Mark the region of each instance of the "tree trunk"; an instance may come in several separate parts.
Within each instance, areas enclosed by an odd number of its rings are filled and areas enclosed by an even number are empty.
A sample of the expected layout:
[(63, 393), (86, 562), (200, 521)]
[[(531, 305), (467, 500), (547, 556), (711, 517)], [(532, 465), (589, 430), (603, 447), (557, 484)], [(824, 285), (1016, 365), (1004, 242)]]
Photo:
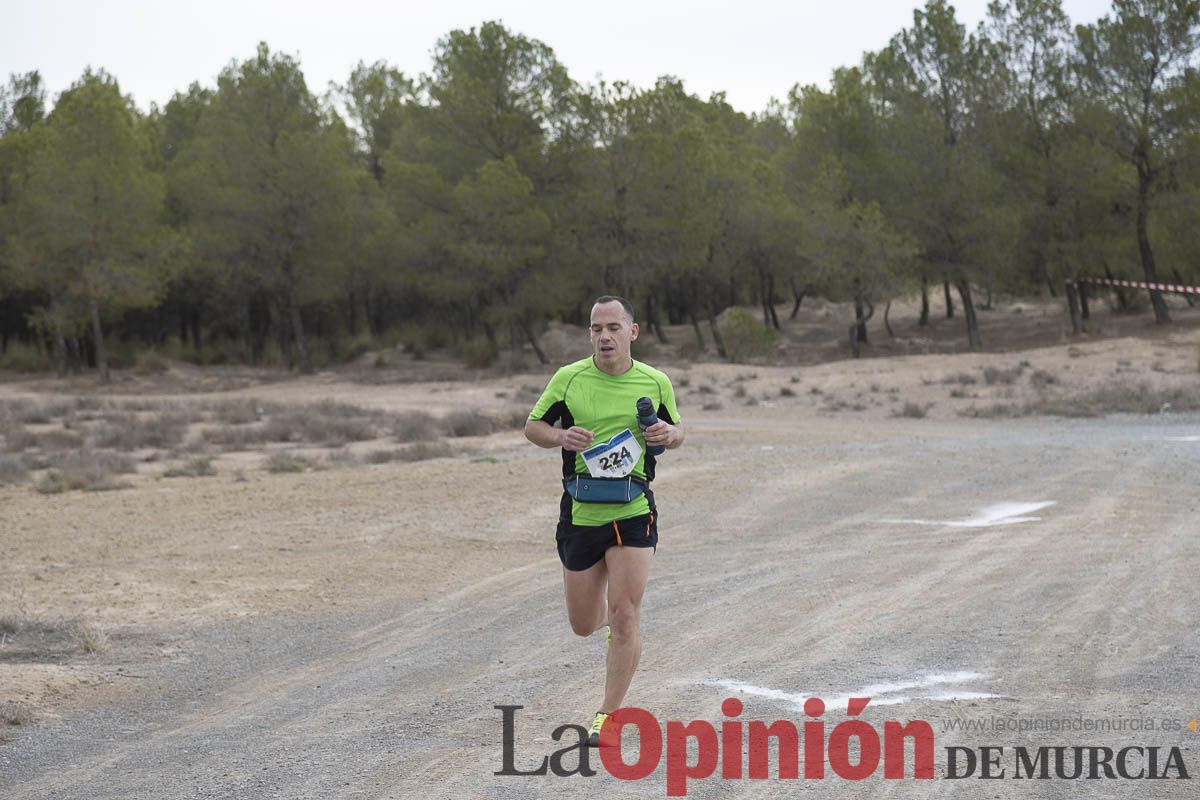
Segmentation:
[(294, 368), (295, 362), (291, 339), (293, 330), (290, 319), (290, 308), (279, 307), (279, 323), (278, 327), (279, 343), (282, 357), (288, 369)]
[(954, 316), (954, 305), (952, 299), (950, 284), (949, 278), (944, 278), (943, 284), (945, 300), (946, 314), (946, 319), (952, 319)]
[(921, 310), (918, 325), (923, 327), (928, 325), (930, 312), (930, 306), (928, 288), (928, 282), (926, 277), (922, 274), (921, 283)]
[[(854, 300), (855, 304), (855, 323), (849, 328), (849, 336), (852, 353), (854, 358), (860, 357), (860, 344), (868, 343), (866, 323), (874, 314), (874, 306), (863, 294), (860, 288), (856, 287)], [(867, 308), (864, 315), (864, 304)]]
[(883, 319), (885, 327), (890, 338), (894, 339), (895, 335), (893, 330), (890, 325), (889, 319), (890, 307), (892, 301), (889, 299), (886, 304), (885, 311)]
[(56, 374), (58, 378), (65, 378), (67, 373), (67, 347), (66, 338), (63, 333), (61, 328), (56, 324), (54, 328), (54, 333), (56, 356)]
[[(1122, 287), (1116, 286), (1110, 288), (1117, 296), (1119, 310), (1124, 311), (1128, 310), (1128, 303), (1125, 292)], [(1116, 280), (1111, 270), (1106, 264), (1105, 269), (1105, 275), (1110, 280)], [(1083, 295), (1084, 287), (1080, 285), (1080, 293)], [(1086, 309), (1085, 307), (1084, 319), (1087, 319)]]
[(1069, 313), (1072, 325), (1073, 334), (1078, 335), (1082, 333), (1084, 329), (1079, 307), (1078, 294), (1075, 283), (1069, 281), (1066, 284), (1066, 293)]
[[(1172, 272), (1174, 279), (1178, 285), (1184, 285), (1184, 280), (1178, 269), (1174, 268), (1173, 267)], [(1183, 297), (1190, 307), (1195, 307), (1195, 301), (1191, 294), (1184, 294)], [(0, 351), (2, 351), (1, 347)]]
[(179, 327), (180, 348), (186, 347), (189, 340), (187, 305), (183, 303), (178, 303)]
[[(868, 343), (868, 336), (865, 322), (870, 316), (864, 314), (864, 299), (860, 293), (856, 293), (855, 300), (855, 323), (856, 337), (857, 342), (865, 344)], [(873, 307), (871, 312), (873, 315)]]
[(704, 338), (696, 316), (693, 310), (689, 307), (687, 315), (693, 328), (701, 353), (706, 351), (706, 343)]
[(982, 342), (971, 294), (970, 282), (964, 278), (960, 278), (955, 282), (963, 304), (964, 316), (966, 320), (969, 347), (973, 350), (978, 350), (982, 348)]
[[(1154, 256), (1148, 234), (1149, 194), (1152, 178), (1148, 165), (1144, 157), (1138, 160), (1138, 200), (1136, 222), (1138, 244), (1146, 283), (1154, 283), (1158, 281)], [(1162, 293), (1156, 290), (1148, 290), (1158, 324), (1165, 324), (1171, 321)]]
[(314, 371), (310, 359), (299, 306), (295, 301), (293, 296), (289, 295), (289, 312), (292, 332), (299, 361), (299, 367), (302, 374), (311, 375)]
[(777, 331), (781, 329), (779, 319), (775, 308), (774, 299), (774, 292), (775, 288), (774, 281), (774, 275), (768, 272), (767, 276), (766, 295), (766, 302), (770, 317), (770, 322)]
[(655, 310), (654, 301), (654, 294), (652, 291), (647, 293), (646, 306), (646, 321), (648, 326), (655, 335), (661, 344), (669, 344), (668, 340), (664, 333), (660, 324)]
[(90, 302), (90, 313), (94, 343), (101, 384), (106, 385), (110, 383), (109, 368), (106, 349), (104, 343), (101, 321), (97, 302), (93, 298)]
[(725, 347), (715, 320), (715, 316), (712, 305), (710, 303), (707, 307), (707, 316), (710, 326), (710, 330), (720, 358), (728, 359), (727, 351)]
[(545, 365), (549, 363), (549, 359), (537, 343), (532, 327), (526, 318), (522, 317), (519, 321), (521, 327), (535, 354), (538, 359), (540, 364)]
[(523, 333), (520, 329), (518, 321), (514, 318), (510, 320), (510, 362), (514, 365), (521, 363), (523, 352)]
[(803, 300), (808, 292), (812, 288), (812, 284), (806, 284), (803, 289), (797, 292), (793, 278), (790, 283), (794, 300), (794, 306), (788, 319), (795, 320)]
[(1081, 318), (1086, 321), (1090, 318), (1089, 295), (1091, 288), (1091, 284), (1083, 284), (1079, 286), (1078, 292), (1081, 309)]
[(68, 368), (71, 374), (77, 375), (81, 374), (83, 368), (82, 363), (83, 358), (79, 339), (74, 336), (66, 338)]
[(201, 324), (200, 309), (198, 305), (192, 305), (190, 313), (190, 323), (192, 344), (193, 348), (197, 353), (201, 350), (202, 346)]

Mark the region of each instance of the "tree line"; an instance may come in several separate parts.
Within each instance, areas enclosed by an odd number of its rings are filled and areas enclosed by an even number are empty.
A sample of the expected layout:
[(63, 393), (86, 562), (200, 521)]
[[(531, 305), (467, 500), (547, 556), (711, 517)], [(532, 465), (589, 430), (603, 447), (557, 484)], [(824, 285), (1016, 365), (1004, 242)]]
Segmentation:
[[(919, 291), (925, 324), (934, 298), (951, 317), (959, 306), (970, 346), (982, 346), (975, 310), (995, 293), (1057, 293), (1072, 274), (1190, 281), (1200, 277), (1200, 0), (1114, 0), (1110, 14), (1091, 25), (1072, 26), (1057, 0), (996, 0), (977, 29), (969, 32), (945, 0), (929, 0), (885, 47), (834, 73), (828, 89), (801, 85), (757, 114), (739, 113), (719, 93), (702, 100), (669, 75), (647, 88), (620, 82), (577, 83), (547, 45), (492, 22), (439, 39), (428, 74), (408, 76), (385, 63), (359, 64), (345, 82), (318, 96), (307, 84), (297, 59), (261, 45), (251, 58), (230, 63), (212, 86), (194, 85), (144, 114), (104, 70), (89, 70), (48, 108), (40, 74), (14, 75), (0, 92), (0, 353), (24, 346), (64, 371), (91, 362), (107, 380), (110, 348), (167, 349), (202, 360), (282, 361), (309, 372), (316, 358), (342, 358), (375, 341), (404, 341), (414, 348), (449, 344), (490, 357), (507, 347), (520, 354), (550, 319), (584, 323), (590, 297), (610, 292), (632, 298), (648, 331), (665, 342), (664, 324), (689, 325), (699, 347), (724, 351), (715, 318), (732, 305), (758, 304), (765, 325), (779, 327), (777, 304), (791, 302), (793, 317), (811, 294), (854, 303), (858, 342), (878, 304)], [(1149, 293), (1157, 321), (1170, 321), (1162, 296)]]

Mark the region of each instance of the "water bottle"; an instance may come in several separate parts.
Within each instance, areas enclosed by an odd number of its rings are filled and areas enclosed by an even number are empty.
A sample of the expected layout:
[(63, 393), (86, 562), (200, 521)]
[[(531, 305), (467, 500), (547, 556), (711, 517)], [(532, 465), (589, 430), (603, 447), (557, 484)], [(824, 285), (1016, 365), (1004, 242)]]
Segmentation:
[[(655, 409), (653, 402), (649, 397), (642, 397), (637, 402), (637, 410), (638, 422), (640, 429), (644, 432), (646, 428), (655, 424), (659, 421)], [(665, 446), (661, 445), (648, 446), (649, 453), (657, 457), (665, 451)]]

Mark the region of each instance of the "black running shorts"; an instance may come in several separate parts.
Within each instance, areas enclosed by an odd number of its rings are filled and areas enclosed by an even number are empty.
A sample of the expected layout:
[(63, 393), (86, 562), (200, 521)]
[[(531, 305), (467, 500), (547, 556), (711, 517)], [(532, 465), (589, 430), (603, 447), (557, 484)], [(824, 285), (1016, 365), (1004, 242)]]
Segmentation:
[(609, 547), (619, 546), (656, 548), (658, 542), (657, 513), (651, 496), (650, 503), (650, 513), (597, 526), (578, 526), (571, 523), (570, 508), (570, 498), (564, 494), (565, 513), (560, 517), (556, 534), (558, 554), (567, 570), (580, 571), (590, 568), (601, 560)]

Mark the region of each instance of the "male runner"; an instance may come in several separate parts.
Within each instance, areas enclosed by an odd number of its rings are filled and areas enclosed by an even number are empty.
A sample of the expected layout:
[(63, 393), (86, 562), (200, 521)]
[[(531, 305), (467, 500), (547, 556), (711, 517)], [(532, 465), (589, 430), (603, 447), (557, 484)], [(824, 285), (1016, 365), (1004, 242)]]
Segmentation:
[[(654, 478), (655, 460), (649, 446), (679, 447), (684, 438), (672, 385), (664, 373), (632, 359), (630, 349), (639, 331), (630, 302), (622, 298), (602, 295), (592, 306), (590, 332), (593, 355), (558, 370), (531, 412), (525, 428), (525, 437), (542, 448), (562, 448), (564, 487), (556, 538), (563, 571), (567, 612), (573, 632), (584, 637), (607, 625), (609, 633), (604, 699), (590, 730), (589, 745), (598, 746), (601, 727), (609, 714), (621, 707), (641, 655), (640, 608), (658, 538), (656, 505), (648, 484)], [(640, 431), (636, 404), (640, 397), (650, 397), (660, 421)]]

